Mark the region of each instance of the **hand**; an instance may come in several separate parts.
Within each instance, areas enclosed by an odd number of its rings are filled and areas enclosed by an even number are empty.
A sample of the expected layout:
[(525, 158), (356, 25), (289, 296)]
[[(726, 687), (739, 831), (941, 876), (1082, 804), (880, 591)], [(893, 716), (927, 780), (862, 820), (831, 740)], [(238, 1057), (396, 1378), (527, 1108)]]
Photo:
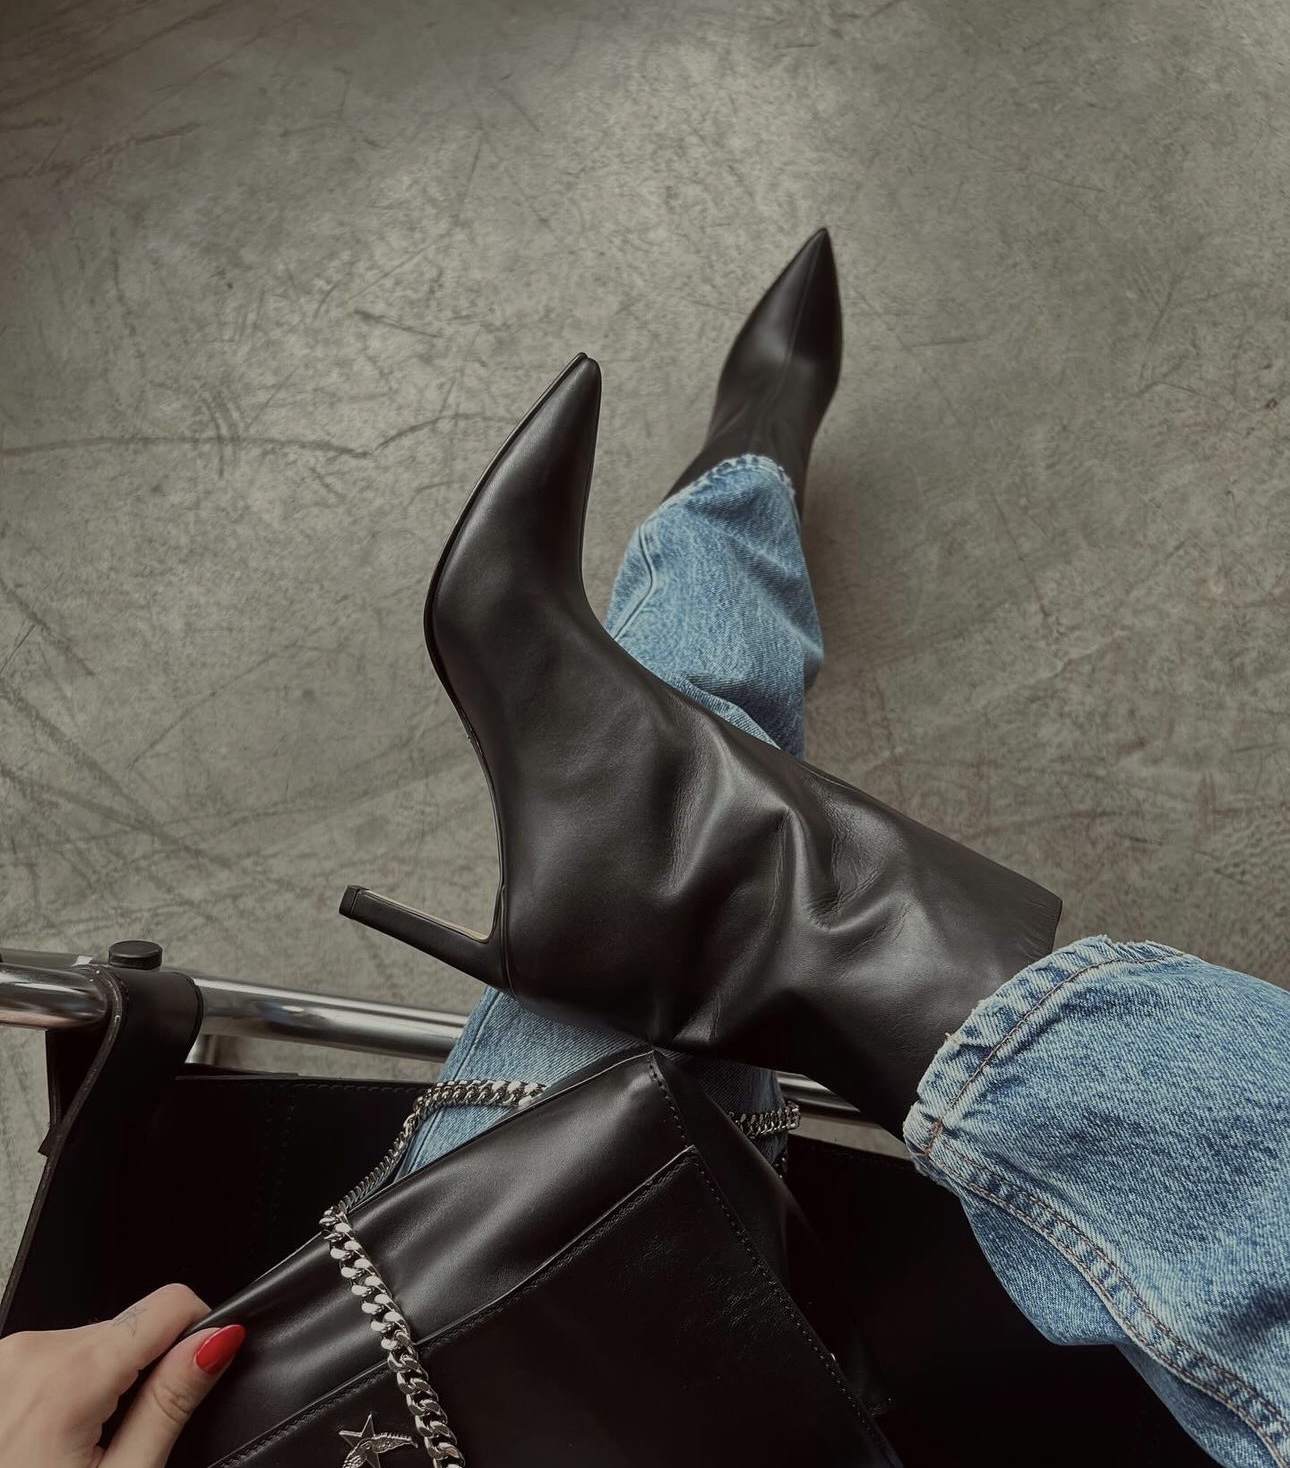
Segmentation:
[[(153, 1292), (114, 1319), (74, 1329), (19, 1333), (0, 1339), (0, 1468), (163, 1468), (182, 1427), (226, 1367), (246, 1334), (239, 1325), (210, 1330), (174, 1344), (180, 1334), (208, 1312), (208, 1307), (186, 1286), (171, 1283)], [(106, 1450), (97, 1446), (102, 1427), (142, 1370), (157, 1361)]]

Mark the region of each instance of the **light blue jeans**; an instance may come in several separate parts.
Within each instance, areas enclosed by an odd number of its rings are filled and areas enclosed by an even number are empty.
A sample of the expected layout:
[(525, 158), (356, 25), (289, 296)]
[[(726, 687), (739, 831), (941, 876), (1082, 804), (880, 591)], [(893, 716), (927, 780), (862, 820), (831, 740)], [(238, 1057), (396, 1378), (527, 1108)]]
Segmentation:
[[(1056, 1342), (1117, 1344), (1205, 1451), (1230, 1468), (1290, 1468), (1290, 992), (1160, 946), (1087, 938), (1032, 965), (983, 1002), (933, 1059), (905, 1125), (905, 1139), (919, 1169), (957, 1194), (992, 1268), (1032, 1323)], [(820, 635), (788, 479), (767, 459), (747, 455), (721, 464), (655, 510), (634, 534), (615, 583), (606, 625), (617, 641), (658, 675), (728, 721), (800, 755), (804, 698), (821, 660)], [(492, 990), (477, 1005), (442, 1075), (553, 1081), (619, 1047), (612, 1035), (552, 1023)], [(692, 1071), (725, 1109), (751, 1112), (780, 1104), (773, 1076), (746, 1066), (696, 1060)], [(496, 1111), (462, 1109), (432, 1114), (413, 1143), (405, 1170), (421, 1166), (500, 1118)]]

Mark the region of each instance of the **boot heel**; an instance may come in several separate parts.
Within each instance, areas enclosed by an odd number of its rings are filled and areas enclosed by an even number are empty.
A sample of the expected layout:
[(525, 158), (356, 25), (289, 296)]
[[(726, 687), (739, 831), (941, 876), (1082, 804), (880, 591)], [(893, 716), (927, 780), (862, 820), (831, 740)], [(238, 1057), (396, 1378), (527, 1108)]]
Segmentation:
[(505, 988), (497, 929), (486, 935), (445, 923), (360, 886), (350, 885), (345, 892), (339, 907), (341, 915), (398, 940), (494, 987)]

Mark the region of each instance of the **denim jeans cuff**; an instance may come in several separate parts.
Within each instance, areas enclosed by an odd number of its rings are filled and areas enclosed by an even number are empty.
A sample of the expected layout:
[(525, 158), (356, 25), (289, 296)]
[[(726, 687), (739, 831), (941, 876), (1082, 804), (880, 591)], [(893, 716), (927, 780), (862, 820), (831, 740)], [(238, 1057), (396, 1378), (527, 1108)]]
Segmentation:
[(754, 453), (747, 453), (723, 460), (705, 471), (690, 483), (663, 501), (652, 513), (657, 514), (678, 500), (702, 490), (709, 485), (751, 471), (764, 473), (785, 491), (796, 515), (797, 503), (794, 488), (786, 471), (774, 460), (767, 456)]
[(1042, 958), (1025, 969), (976, 1006), (958, 1031), (947, 1037), (922, 1078), (917, 1099), (905, 1121), (903, 1132), (907, 1146), (917, 1155), (930, 1155), (942, 1134), (953, 1127), (973, 1103), (985, 1099), (997, 1073), (997, 1067), (1019, 1049), (1033, 1043), (1061, 1015), (1061, 999), (1072, 986), (1094, 970), (1117, 964), (1153, 962), (1177, 956), (1176, 951), (1158, 944), (1114, 942), (1104, 935), (1083, 938)]

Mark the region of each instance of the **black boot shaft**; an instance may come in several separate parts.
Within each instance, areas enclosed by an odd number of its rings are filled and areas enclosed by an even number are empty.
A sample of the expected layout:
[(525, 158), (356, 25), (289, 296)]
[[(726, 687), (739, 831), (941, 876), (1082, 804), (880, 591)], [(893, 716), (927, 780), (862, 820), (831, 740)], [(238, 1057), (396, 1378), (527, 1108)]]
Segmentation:
[(501, 881), (493, 930), (476, 936), (354, 889), (343, 909), (562, 1019), (593, 1019), (655, 1043), (811, 1074), (888, 1127), (897, 1128), (934, 1053), (979, 1000), (1050, 949), (1061, 904), (1042, 888), (710, 714), (641, 667), (605, 633), (586, 598), (578, 561), (597, 425), (600, 382), (596, 364), (582, 357), (569, 366), (497, 457), (473, 496), (440, 562), (427, 604), (426, 633), (436, 669), (450, 692), (488, 775), (499, 836)]

